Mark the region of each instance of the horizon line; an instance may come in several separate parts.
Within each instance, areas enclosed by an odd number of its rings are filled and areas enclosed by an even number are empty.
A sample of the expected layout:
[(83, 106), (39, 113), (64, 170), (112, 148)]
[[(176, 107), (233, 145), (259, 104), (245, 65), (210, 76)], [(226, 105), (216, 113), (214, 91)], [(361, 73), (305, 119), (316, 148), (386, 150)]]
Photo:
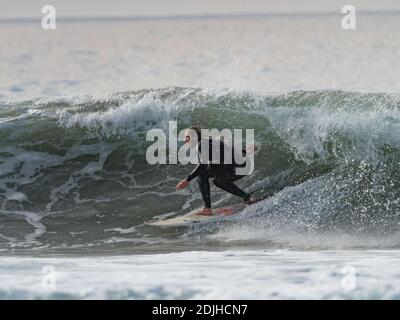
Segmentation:
[[(100, 16), (57, 16), (57, 21), (68, 23), (81, 22), (115, 22), (157, 20), (196, 20), (219, 19), (251, 18), (259, 18), (293, 16), (305, 17), (342, 15), (341, 11), (326, 10), (328, 11), (314, 11), (292, 12), (265, 12), (259, 13), (255, 12), (231, 13), (201, 14), (187, 14), (165, 15), (152, 15)], [(20, 17), (0, 18), (0, 23), (35, 23), (41, 20), (42, 16), (36, 17)], [(394, 10), (361, 10), (357, 11), (357, 14), (366, 15), (372, 15), (376, 14), (383, 15), (400, 15), (400, 9), (396, 9)]]

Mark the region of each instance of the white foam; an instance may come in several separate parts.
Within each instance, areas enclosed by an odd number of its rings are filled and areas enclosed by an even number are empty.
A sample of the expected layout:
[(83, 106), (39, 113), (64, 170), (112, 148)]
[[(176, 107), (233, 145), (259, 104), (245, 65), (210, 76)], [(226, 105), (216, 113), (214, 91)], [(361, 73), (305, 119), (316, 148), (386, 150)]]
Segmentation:
[(0, 214), (5, 215), (14, 215), (22, 217), (25, 221), (33, 227), (33, 232), (25, 234), (25, 241), (21, 243), (16, 240), (15, 238), (11, 237), (2, 237), (9, 241), (13, 246), (22, 246), (27, 245), (27, 246), (31, 245), (35, 242), (37, 238), (44, 234), (46, 231), (46, 226), (40, 222), (43, 216), (41, 213), (36, 213), (27, 211), (19, 210), (20, 211), (14, 210), (15, 211), (0, 210)]
[(27, 199), (27, 197), (24, 193), (20, 192), (13, 191), (6, 194), (6, 198), (9, 200), (22, 201)]
[[(305, 252), (285, 250), (272, 251), (263, 250), (253, 251), (198, 252), (102, 257), (64, 257), (52, 258), (0, 257), (0, 298), (37, 298), (120, 299), (285, 299), (369, 299), (395, 299), (400, 297), (400, 279), (398, 275), (398, 264), (400, 260), (400, 251), (313, 251)], [(53, 290), (43, 289), (42, 284), (43, 277), (42, 268), (47, 265), (52, 265), (56, 272), (56, 288)], [(355, 271), (354, 288), (347, 285), (346, 271)]]

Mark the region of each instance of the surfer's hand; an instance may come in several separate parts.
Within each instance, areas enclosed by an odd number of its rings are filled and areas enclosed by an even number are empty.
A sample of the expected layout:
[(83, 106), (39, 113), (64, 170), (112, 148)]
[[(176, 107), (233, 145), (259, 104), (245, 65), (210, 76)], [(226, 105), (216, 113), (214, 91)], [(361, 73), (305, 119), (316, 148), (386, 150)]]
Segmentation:
[(176, 190), (181, 190), (185, 188), (189, 185), (189, 181), (188, 181), (185, 179), (181, 181), (176, 185)]

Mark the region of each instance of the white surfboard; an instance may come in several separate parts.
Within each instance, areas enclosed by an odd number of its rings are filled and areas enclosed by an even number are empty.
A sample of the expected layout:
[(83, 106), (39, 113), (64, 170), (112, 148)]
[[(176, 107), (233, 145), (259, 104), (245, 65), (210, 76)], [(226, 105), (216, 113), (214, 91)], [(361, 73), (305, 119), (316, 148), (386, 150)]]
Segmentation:
[(213, 222), (226, 219), (231, 216), (235, 215), (241, 212), (247, 205), (243, 203), (235, 205), (213, 209), (213, 214), (209, 216), (203, 215), (194, 215), (195, 211), (182, 216), (178, 216), (173, 218), (162, 220), (156, 220), (150, 221), (145, 224), (160, 227), (182, 227)]

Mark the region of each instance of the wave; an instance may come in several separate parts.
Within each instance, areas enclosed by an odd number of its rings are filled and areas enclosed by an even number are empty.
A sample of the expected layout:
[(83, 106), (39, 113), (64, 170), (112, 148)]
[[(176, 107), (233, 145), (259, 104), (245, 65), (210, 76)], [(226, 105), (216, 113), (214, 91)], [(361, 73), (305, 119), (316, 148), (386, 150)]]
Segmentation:
[[(311, 233), (338, 234), (396, 234), (399, 230), (399, 170), (400, 96), (393, 94), (334, 91), (300, 91), (282, 95), (262, 96), (246, 92), (226, 91), (213, 92), (194, 88), (173, 87), (117, 93), (102, 99), (90, 97), (43, 98), (0, 103), (0, 249), (7, 250), (12, 247), (65, 248), (148, 248), (183, 245), (187, 239), (198, 239), (197, 234), (207, 234), (205, 242), (226, 242), (248, 238), (248, 233), (263, 234), (255, 240), (287, 243), (287, 232), (295, 234), (293, 242), (300, 243), (299, 238)], [(145, 226), (144, 222), (154, 216), (179, 214), (200, 206), (201, 200), (194, 184), (188, 192), (176, 192), (173, 185), (190, 171), (191, 166), (171, 165), (150, 166), (145, 159), (146, 148), (150, 143), (145, 140), (146, 131), (153, 128), (167, 129), (170, 120), (177, 120), (179, 129), (195, 124), (205, 128), (253, 128), (259, 149), (255, 162), (255, 172), (239, 183), (248, 190), (266, 194), (272, 188), (281, 191), (254, 207), (249, 207), (233, 224), (198, 230), (162, 232)], [(219, 205), (237, 200), (215, 189), (212, 200)], [(391, 246), (398, 246), (397, 242), (389, 241)]]

